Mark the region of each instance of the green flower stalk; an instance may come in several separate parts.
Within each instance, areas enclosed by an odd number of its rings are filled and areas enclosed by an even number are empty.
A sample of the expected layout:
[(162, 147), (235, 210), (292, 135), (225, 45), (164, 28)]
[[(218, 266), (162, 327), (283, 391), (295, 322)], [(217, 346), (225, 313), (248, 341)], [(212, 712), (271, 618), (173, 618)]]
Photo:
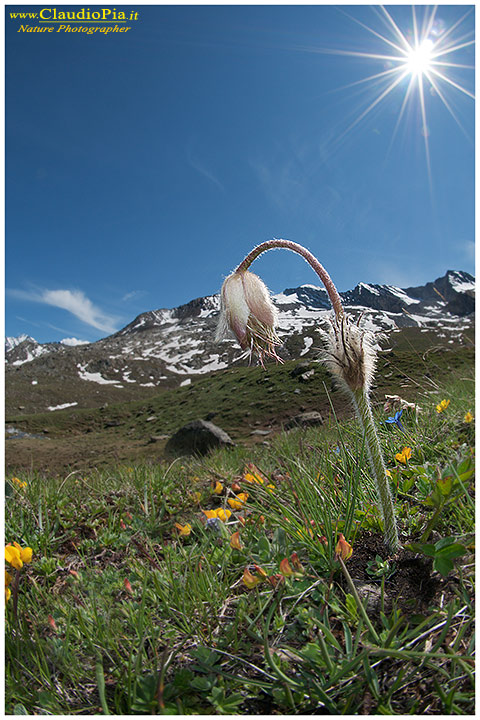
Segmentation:
[(375, 370), (377, 351), (373, 334), (354, 323), (346, 316), (339, 293), (326, 270), (312, 254), (301, 245), (287, 240), (273, 239), (255, 247), (223, 284), (221, 294), (221, 311), (216, 340), (220, 340), (228, 329), (233, 331), (242, 348), (258, 355), (262, 366), (266, 356), (279, 360), (276, 349), (280, 342), (275, 331), (277, 314), (268, 290), (260, 278), (247, 270), (260, 254), (270, 249), (283, 248), (298, 253), (310, 264), (326, 288), (334, 313), (327, 330), (322, 332), (324, 345), (322, 357), (324, 363), (351, 401), (364, 432), (370, 465), (376, 483), (378, 500), (383, 521), (385, 542), (391, 551), (396, 551), (399, 546), (393, 503), (379, 440), (375, 427), (370, 400), (370, 390)]

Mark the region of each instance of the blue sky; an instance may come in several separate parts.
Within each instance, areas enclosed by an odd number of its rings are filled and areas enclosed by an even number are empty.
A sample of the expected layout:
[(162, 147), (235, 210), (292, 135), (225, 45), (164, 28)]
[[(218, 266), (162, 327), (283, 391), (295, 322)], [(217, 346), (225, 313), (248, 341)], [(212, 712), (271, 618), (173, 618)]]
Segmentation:
[[(118, 330), (143, 311), (176, 306), (218, 291), (224, 278), (254, 245), (273, 237), (284, 237), (305, 245), (318, 256), (341, 291), (363, 281), (411, 286), (435, 279), (451, 268), (474, 272), (474, 76), (474, 6), (439, 6), (428, 34), (430, 61), (425, 70), (435, 80), (435, 90), (418, 67), (399, 64), (401, 35), (414, 45), (412, 6), (371, 6), (140, 6), (116, 4), (117, 10), (139, 13), (127, 34), (85, 34), (60, 31), (49, 33), (18, 32), (22, 22), (9, 16), (14, 11), (37, 11), (44, 6), (7, 5), (5, 25), (6, 57), (6, 335), (26, 333), (43, 342), (72, 337), (93, 341)], [(273, 292), (317, 281), (307, 264), (286, 251), (263, 255), (253, 266)], [(415, 8), (420, 37), (424, 26), (424, 7)], [(419, 78), (424, 83), (424, 116), (420, 101)], [(80, 10), (83, 6), (57, 5), (58, 10)], [(410, 82), (410, 97), (401, 111)]]

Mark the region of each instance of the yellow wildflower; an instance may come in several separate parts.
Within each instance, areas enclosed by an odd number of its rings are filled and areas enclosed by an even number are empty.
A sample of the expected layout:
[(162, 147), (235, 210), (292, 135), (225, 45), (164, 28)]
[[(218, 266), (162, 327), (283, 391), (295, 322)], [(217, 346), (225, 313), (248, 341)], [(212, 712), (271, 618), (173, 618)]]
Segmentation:
[(264, 484), (264, 482), (268, 482), (266, 477), (261, 472), (253, 463), (248, 463), (244, 471), (244, 480), (251, 484)]
[(474, 417), (470, 412), (469, 410), (465, 415), (464, 418), (464, 422), (466, 423), (470, 423), (473, 421)]
[(280, 562), (279, 569), (279, 573), (285, 577), (289, 577), (293, 575), (294, 574), (289, 562), (287, 558), (285, 558)]
[(180, 523), (176, 522), (174, 527), (178, 530), (179, 536), (189, 536), (192, 530), (192, 528), (190, 524), (186, 524), (182, 526)]
[(226, 522), (231, 515), (231, 511), (227, 509), (219, 508), (216, 512), (216, 517), (218, 517), (222, 522)]
[(202, 510), (202, 511), (208, 519), (217, 518), (224, 522), (231, 516), (231, 511), (227, 509), (219, 508), (215, 510)]
[(219, 495), (220, 494), (223, 492), (223, 485), (221, 482), (217, 481), (213, 490), (214, 493)]
[(401, 452), (396, 454), (395, 457), (396, 460), (401, 463), (406, 464), (407, 462), (411, 457), (412, 453), (412, 449), (408, 447), (404, 447), (402, 451)]
[(305, 572), (304, 568), (300, 562), (297, 552), (293, 552), (290, 557), (294, 570), (297, 573), (302, 574)]
[(248, 496), (248, 493), (241, 493), (236, 496), (236, 499), (229, 498), (227, 501), (231, 508), (235, 510), (241, 509), (247, 500)]
[(9, 543), (5, 548), (5, 559), (10, 565), (16, 569), (21, 569), (24, 563), (28, 563), (31, 562), (33, 550), (28, 547), (22, 549), (18, 543), (14, 542), (13, 546)]
[(314, 533), (312, 529), (310, 528), (303, 528), (297, 530), (296, 533), (298, 537), (302, 538), (307, 536), (307, 534), (312, 538), (314, 537)]
[(10, 590), (9, 586), (12, 580), (12, 575), (6, 571), (5, 572), (5, 603), (6, 601), (7, 603), (11, 596), (11, 590)]
[(27, 483), (25, 481), (21, 481), (20, 479), (16, 477), (12, 477), (11, 480), (12, 483), (20, 489), (26, 488), (27, 487)]
[(230, 539), (230, 545), (233, 549), (242, 550), (243, 546), (240, 541), (240, 535), (239, 531), (235, 531), (237, 532), (233, 533)]
[(337, 556), (341, 557), (344, 561), (350, 558), (353, 552), (353, 548), (346, 540), (343, 534), (339, 532), (339, 539), (336, 546), (335, 551)]
[(442, 412), (449, 406), (450, 402), (450, 400), (443, 399), (436, 407), (437, 414)]
[(261, 577), (255, 576), (246, 568), (245, 568), (242, 579), (245, 585), (250, 589), (254, 588), (258, 584), (263, 581)]

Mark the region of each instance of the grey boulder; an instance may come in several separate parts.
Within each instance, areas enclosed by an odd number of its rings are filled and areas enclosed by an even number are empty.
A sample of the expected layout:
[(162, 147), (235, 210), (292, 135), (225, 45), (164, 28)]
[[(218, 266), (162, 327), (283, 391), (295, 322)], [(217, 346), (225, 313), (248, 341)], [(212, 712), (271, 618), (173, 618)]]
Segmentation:
[(213, 423), (203, 420), (196, 420), (188, 423), (177, 431), (170, 439), (166, 445), (165, 450), (169, 453), (178, 455), (181, 454), (191, 454), (206, 455), (210, 450), (222, 447), (233, 447), (235, 444), (227, 433)]

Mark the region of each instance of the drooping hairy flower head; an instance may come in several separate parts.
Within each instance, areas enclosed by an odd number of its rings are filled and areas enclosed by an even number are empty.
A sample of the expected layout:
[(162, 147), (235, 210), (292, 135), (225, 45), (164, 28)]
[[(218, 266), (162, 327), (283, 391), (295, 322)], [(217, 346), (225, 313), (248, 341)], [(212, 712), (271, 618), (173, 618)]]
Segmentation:
[(217, 341), (224, 337), (228, 329), (233, 331), (242, 349), (258, 354), (261, 364), (266, 355), (280, 361), (275, 349), (280, 343), (275, 331), (277, 313), (270, 297), (269, 291), (261, 279), (256, 275), (248, 271), (236, 271), (226, 278), (223, 284), (221, 292), (221, 309), (219, 322), (217, 330)]
[(354, 392), (363, 389), (368, 393), (374, 375), (377, 353), (374, 334), (351, 322), (347, 316), (334, 317), (330, 322), (327, 331), (322, 331), (324, 346), (322, 357), (324, 363), (333, 376), (339, 380), (342, 386)]

